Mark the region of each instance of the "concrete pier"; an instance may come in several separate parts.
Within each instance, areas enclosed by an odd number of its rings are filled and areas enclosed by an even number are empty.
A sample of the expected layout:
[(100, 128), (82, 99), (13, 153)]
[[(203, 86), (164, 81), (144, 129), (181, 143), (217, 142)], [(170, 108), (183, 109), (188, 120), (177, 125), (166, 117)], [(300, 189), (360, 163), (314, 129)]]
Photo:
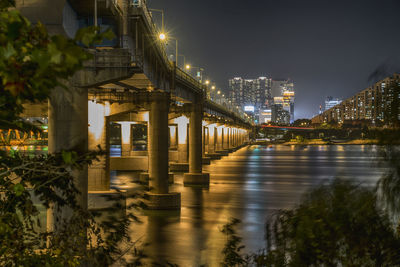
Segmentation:
[(184, 173), (184, 185), (209, 185), (209, 173), (202, 173), (202, 125), (203, 109), (201, 103), (195, 103), (191, 105), (191, 109), (189, 127), (189, 173)]
[[(60, 153), (64, 150), (73, 150), (81, 154), (86, 153), (88, 149), (88, 96), (87, 89), (84, 89), (71, 86), (68, 91), (63, 88), (54, 89), (49, 100), (48, 111), (48, 124), (49, 128), (48, 145), (48, 150), (49, 154), (55, 154)], [(76, 196), (77, 203), (83, 210), (87, 209), (88, 203), (88, 171), (85, 165), (82, 169), (71, 172), (75, 186), (79, 192)], [(73, 211), (66, 207), (58, 207), (53, 204), (47, 211), (47, 230), (51, 232), (55, 231), (64, 225), (61, 223), (68, 220), (73, 215)]]
[(148, 138), (149, 166), (149, 183), (150, 191), (147, 195), (147, 208), (150, 209), (161, 210), (180, 209), (180, 193), (169, 193), (168, 187), (169, 183), (168, 160), (168, 125), (169, 99), (169, 94), (160, 92), (153, 92), (151, 98), (149, 120)]

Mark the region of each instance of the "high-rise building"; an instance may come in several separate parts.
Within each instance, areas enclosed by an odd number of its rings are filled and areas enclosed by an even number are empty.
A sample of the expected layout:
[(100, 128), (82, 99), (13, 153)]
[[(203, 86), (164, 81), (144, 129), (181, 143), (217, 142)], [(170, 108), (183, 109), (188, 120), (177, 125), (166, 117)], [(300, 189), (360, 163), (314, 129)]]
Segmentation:
[(260, 111), (259, 118), (259, 123), (261, 124), (266, 123), (270, 123), (268, 122), (272, 121), (272, 107), (267, 109), (263, 109)]
[(282, 96), (285, 91), (293, 91), (294, 93), (294, 83), (292, 82), (288, 79), (274, 79), (273, 81), (272, 79), (271, 87), (272, 97), (275, 97)]
[(282, 105), (282, 108), (288, 112), (290, 117), (288, 122), (293, 123), (294, 121), (294, 104), (295, 96), (294, 87), (294, 83), (292, 82), (288, 79), (273, 79), (272, 82), (271, 90), (275, 105), (277, 104)]
[(313, 123), (327, 123), (331, 122), (342, 123), (346, 121), (362, 121), (369, 122), (372, 124), (377, 124), (390, 125), (396, 121), (400, 121), (400, 105), (398, 104), (400, 100), (400, 74), (396, 73), (391, 76), (384, 79), (363, 90), (355, 95), (347, 99), (311, 119)]
[(267, 106), (269, 101), (270, 105), (272, 102), (271, 84), (272, 80), (270, 78), (264, 77), (260, 77), (256, 79), (243, 79), (240, 77), (236, 77), (229, 80), (230, 95), (230, 99), (233, 104), (242, 108), (242, 109), (246, 106), (253, 106), (257, 112), (258, 111)]
[[(256, 79), (244, 79), (237, 77), (229, 80), (230, 94), (231, 102), (235, 105), (248, 110), (252, 109), (255, 116), (260, 118), (259, 122), (264, 124), (265, 116), (261, 116), (261, 113), (269, 113), (263, 110), (270, 110), (273, 112), (272, 106), (276, 105), (280, 105), (282, 109), (286, 111), (285, 116), (276, 116), (274, 117), (279, 118), (280, 123), (290, 123), (294, 121), (294, 99), (295, 95), (293, 82), (286, 79), (273, 80), (270, 78), (264, 77), (260, 77)], [(287, 120), (286, 112), (289, 114), (289, 119)], [(274, 121), (274, 120), (271, 114), (271, 120)]]
[(273, 104), (271, 110), (271, 118), (272, 122), (279, 123), (277, 124), (282, 124), (286, 125), (290, 123), (290, 112), (284, 109), (283, 104)]
[(343, 100), (336, 98), (335, 100), (332, 96), (328, 96), (325, 101), (325, 110), (327, 110), (341, 103), (342, 101)]
[(234, 78), (229, 80), (229, 90), (230, 88), (229, 96), (232, 104), (243, 108), (244, 100), (243, 102), (244, 87), (243, 89), (244, 80), (240, 77), (236, 77)]

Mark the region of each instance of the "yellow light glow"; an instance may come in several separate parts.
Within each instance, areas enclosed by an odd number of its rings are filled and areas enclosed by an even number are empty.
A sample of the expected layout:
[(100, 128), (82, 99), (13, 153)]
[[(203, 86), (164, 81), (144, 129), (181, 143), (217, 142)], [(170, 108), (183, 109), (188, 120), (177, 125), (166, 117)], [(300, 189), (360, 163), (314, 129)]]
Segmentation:
[(119, 122), (119, 123), (121, 126), (121, 143), (127, 145), (125, 144), (130, 144), (131, 128), (131, 122)]
[[(208, 125), (209, 132), (208, 130), (209, 133), (209, 137), (211, 137), (209, 138), (214, 137), (215, 125), (216, 124), (210, 124), (212, 125)], [(210, 139), (213, 140), (215, 139)]]
[(218, 91), (217, 94), (220, 94), (221, 92), (222, 91)]
[(207, 85), (211, 82), (208, 80), (206, 80), (205, 83)]
[(103, 134), (105, 130), (105, 123), (106, 105), (89, 101), (88, 102), (88, 117), (89, 129), (88, 127), (89, 136), (94, 139), (94, 143), (99, 143), (100, 139)]
[(185, 67), (188, 71), (191, 67), (188, 63)]
[(160, 33), (159, 35), (159, 39), (163, 41), (166, 39), (166, 35), (164, 33)]
[(175, 122), (178, 126), (178, 144), (186, 144), (187, 140), (187, 126), (189, 122), (189, 119), (185, 116), (181, 116), (175, 119), (174, 120), (174, 124)]
[(212, 86), (211, 89), (213, 90), (217, 87), (214, 86)]

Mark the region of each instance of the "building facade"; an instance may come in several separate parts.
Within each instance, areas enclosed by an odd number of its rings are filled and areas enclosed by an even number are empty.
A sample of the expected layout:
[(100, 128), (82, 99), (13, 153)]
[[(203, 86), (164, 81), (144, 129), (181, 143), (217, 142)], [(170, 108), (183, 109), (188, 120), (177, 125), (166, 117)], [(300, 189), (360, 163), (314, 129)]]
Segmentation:
[(396, 73), (391, 76), (384, 79), (365, 89), (360, 92), (325, 111), (323, 113), (312, 118), (312, 123), (329, 123), (333, 122), (338, 123), (343, 123), (346, 121), (367, 120), (372, 124), (380, 123), (385, 124), (389, 124), (395, 120), (400, 120), (400, 93), (400, 74)]
[(334, 99), (332, 96), (328, 96), (325, 101), (325, 109), (323, 110), (328, 110), (341, 103), (342, 101), (342, 100), (338, 98)]
[(267, 106), (267, 100), (269, 100), (269, 103), (272, 103), (271, 82), (273, 81), (269, 78), (265, 77), (260, 77), (256, 79), (244, 79), (240, 77), (236, 77), (229, 80), (229, 86), (230, 92), (229, 97), (233, 105), (235, 105), (244, 109), (245, 106), (254, 106), (255, 111), (259, 111)]

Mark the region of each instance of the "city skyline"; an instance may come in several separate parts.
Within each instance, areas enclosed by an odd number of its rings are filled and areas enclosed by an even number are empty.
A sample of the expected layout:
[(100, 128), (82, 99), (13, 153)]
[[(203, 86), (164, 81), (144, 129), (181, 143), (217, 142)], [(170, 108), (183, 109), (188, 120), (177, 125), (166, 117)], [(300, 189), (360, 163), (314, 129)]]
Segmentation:
[[(227, 80), (238, 75), (249, 77), (267, 76), (271, 77), (288, 77), (296, 81), (298, 96), (296, 100), (296, 118), (311, 117), (318, 113), (319, 106), (329, 94), (346, 99), (369, 84), (368, 77), (378, 67), (384, 65), (388, 70), (382, 77), (396, 71), (399, 67), (396, 61), (400, 56), (396, 45), (400, 41), (400, 37), (394, 34), (400, 21), (396, 11), (400, 6), (400, 2), (391, 0), (379, 1), (338, 1), (326, 3), (319, 1), (253, 1), (246, 3), (239, 1), (212, 1), (208, 0), (200, 2), (151, 0), (148, 4), (154, 8), (159, 8), (165, 11), (165, 27), (180, 40), (180, 52), (186, 56), (186, 61), (205, 68), (205, 73), (217, 83), (218, 87), (226, 89), (228, 87)], [(177, 23), (184, 20), (185, 24)], [(207, 13), (207, 19), (202, 18)], [(285, 20), (281, 18), (285, 13)]]

